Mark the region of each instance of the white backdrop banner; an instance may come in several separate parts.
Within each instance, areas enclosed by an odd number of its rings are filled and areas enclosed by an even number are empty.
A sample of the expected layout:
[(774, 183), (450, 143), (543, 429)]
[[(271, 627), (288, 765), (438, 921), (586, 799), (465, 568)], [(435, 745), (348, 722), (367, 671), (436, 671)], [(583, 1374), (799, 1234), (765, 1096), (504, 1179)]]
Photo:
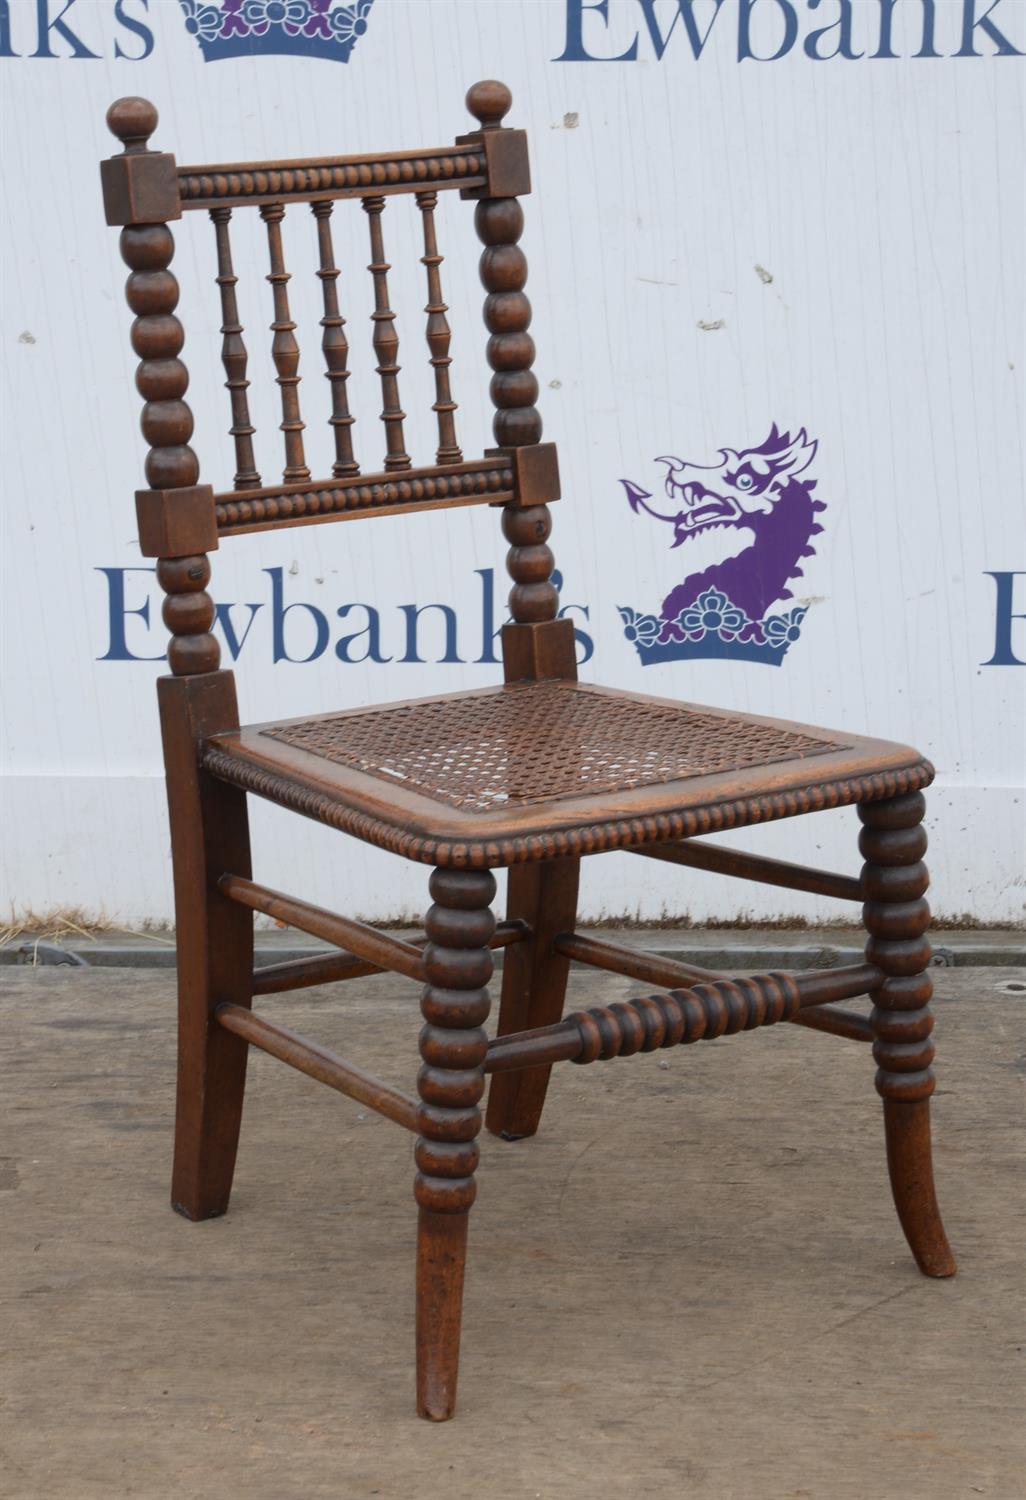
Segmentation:
[[(515, 96), (508, 122), (530, 131), (534, 185), (525, 229), (545, 437), (559, 443), (565, 497), (553, 510), (562, 609), (575, 623), (583, 679), (913, 742), (939, 769), (930, 799), (934, 909), (947, 917), (1011, 921), (1023, 912), (1023, 769), (1026, 608), (1024, 445), (1024, 0), (61, 0), (0, 0), (0, 67), (5, 185), (3, 307), (4, 912), (77, 910), (127, 925), (173, 917), (155, 693), (166, 636), (153, 569), (135, 543), (133, 501), (144, 458), (116, 233), (104, 226), (97, 161), (118, 149), (103, 123), (107, 104), (126, 93), (152, 98), (162, 117), (151, 144), (185, 162), (238, 161), (438, 145), (471, 128), (462, 96), (476, 78), (502, 77)], [(497, 514), (485, 508), (230, 539), (213, 558), (218, 634), (249, 722), (495, 683), (506, 583)], [(349, 912), (382, 920), (421, 912), (426, 872), (257, 803), (252, 807), (258, 877)], [(589, 917), (760, 919), (837, 915), (821, 900), (609, 856), (587, 862), (583, 899)], [(205, 215), (190, 215), (174, 232), (202, 478), (228, 489), (232, 472), (212, 234)], [(446, 193), (437, 209), (460, 436), (468, 455), (492, 443), (472, 208)], [(432, 395), (417, 212), (404, 198), (386, 224), (410, 452), (429, 462)], [(358, 456), (367, 472), (381, 465), (365, 214), (346, 204), (334, 216)], [(330, 472), (329, 386), (323, 381), (313, 223), (296, 212), (283, 225), (312, 471)], [(259, 469), (280, 467), (263, 225), (233, 223), (241, 321), (246, 326)], [(736, 843), (838, 868), (859, 867), (851, 810), (739, 834)], [(702, 526), (683, 532), (678, 515), (700, 501)]]

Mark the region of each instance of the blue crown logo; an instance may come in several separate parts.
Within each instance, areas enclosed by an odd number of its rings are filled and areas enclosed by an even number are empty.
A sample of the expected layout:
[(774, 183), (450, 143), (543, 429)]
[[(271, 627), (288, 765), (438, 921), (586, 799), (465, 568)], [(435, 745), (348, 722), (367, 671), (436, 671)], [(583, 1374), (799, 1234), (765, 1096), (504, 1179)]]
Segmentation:
[(364, 34), (373, 0), (353, 0), (337, 5), (334, 0), (179, 0), (188, 32), (196, 38), (206, 62), (239, 57), (277, 54), (313, 57), (347, 63), (357, 41)]
[(635, 646), (642, 665), (686, 659), (713, 658), (748, 661), (779, 666), (791, 645), (799, 638), (807, 607), (799, 606), (780, 614), (770, 615), (754, 622), (722, 592), (711, 589), (699, 595), (693, 604), (681, 610), (674, 619), (642, 614), (628, 607), (618, 607), (626, 639)]

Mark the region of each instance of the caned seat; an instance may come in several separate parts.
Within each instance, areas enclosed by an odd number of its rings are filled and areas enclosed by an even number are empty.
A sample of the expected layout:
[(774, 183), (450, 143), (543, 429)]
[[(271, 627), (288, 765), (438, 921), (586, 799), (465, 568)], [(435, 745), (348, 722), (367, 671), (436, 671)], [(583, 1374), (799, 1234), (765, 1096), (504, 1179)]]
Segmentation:
[(407, 857), (430, 864), (491, 867), (640, 846), (918, 790), (932, 778), (932, 768), (914, 750), (899, 744), (568, 681), (551, 680), (505, 686), (243, 728), (209, 738), (202, 763), (215, 777)]
[[(531, 190), (525, 133), (503, 125), (512, 97), (501, 83), (480, 82), (466, 98), (477, 127), (445, 147), (185, 167), (149, 145), (158, 113), (145, 99), (117, 100), (107, 118), (123, 149), (101, 165), (107, 222), (121, 227), (149, 487), (136, 492), (141, 553), (157, 560), (171, 672), (158, 681), (175, 884), (179, 1013), (178, 1085), (171, 1203), (193, 1221), (227, 1211), (239, 1138), (248, 1052), (253, 1045), (415, 1133), (417, 1228), (417, 1412), (435, 1421), (451, 1417), (455, 1404), (466, 1246), (481, 1126), (508, 1142), (537, 1132), (554, 1063), (590, 1064), (784, 1022), (873, 1045), (894, 1204), (920, 1270), (938, 1278), (955, 1270), (933, 1190), (929, 1105), (934, 1083), (923, 794), (933, 770), (917, 751), (881, 740), (578, 683), (573, 622), (561, 618), (549, 534), (562, 483), (554, 443), (542, 441), (520, 198)], [(208, 555), (239, 534), (433, 511), (454, 527), (464, 506), (500, 508), (511, 582), (500, 687), (241, 727), (232, 672), (221, 669)], [(864, 963), (815, 972), (730, 976), (609, 943), (577, 931), (579, 877), (589, 858), (613, 850), (858, 904), (868, 934)], [(423, 939), (403, 940), (252, 880), (247, 794), (257, 795), (432, 868)], [(416, 1095), (402, 1091), (264, 1014), (263, 997), (388, 971), (419, 983), (421, 1017)], [(170, 221), (210, 218), (209, 270), (218, 298), (234, 479), (221, 492), (202, 482), (192, 432)], [(460, 435), (435, 212), (444, 193), (474, 203), (495, 446), (473, 450)], [(405, 212), (423, 243), (425, 375), (432, 388), (432, 453), (415, 462), (399, 389), (399, 334), (384, 243)], [(282, 449), (280, 476), (266, 471), (249, 405), (250, 365), (232, 254), (238, 214), (267, 242), (270, 332)], [(855, 804), (863, 864), (857, 875), (822, 871), (704, 840), (703, 834)], [(305, 233), (317, 280), (324, 384), (303, 386), (286, 262)], [(603, 1007), (562, 1014), (571, 960), (644, 982), (647, 993)], [(268, 914), (328, 941), (333, 949), (254, 970), (253, 912)], [(364, 360), (352, 307), (362, 269), (338, 262), (333, 222), (357, 201), (369, 247)], [(359, 368), (380, 391), (382, 426), (357, 422), (348, 384)], [(319, 411), (332, 471), (317, 477), (306, 432)], [(504, 949), (498, 1026), (487, 1033), (494, 949)], [(508, 866), (506, 920), (494, 920), (495, 869)], [(872, 1013), (840, 1009), (836, 1002), (869, 995)], [(351, 528), (346, 553), (355, 571), (362, 553)]]

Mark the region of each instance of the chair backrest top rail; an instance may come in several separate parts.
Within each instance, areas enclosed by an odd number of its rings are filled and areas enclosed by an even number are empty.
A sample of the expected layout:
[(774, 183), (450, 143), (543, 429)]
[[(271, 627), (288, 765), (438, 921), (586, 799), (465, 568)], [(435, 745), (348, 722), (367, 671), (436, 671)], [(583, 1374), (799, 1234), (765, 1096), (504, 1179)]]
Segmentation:
[(175, 166), (182, 210), (371, 196), (485, 186), (487, 179), (486, 153), (478, 143), (360, 155), (260, 162)]
[(416, 468), (401, 474), (383, 473), (294, 483), (251, 490), (230, 491), (214, 495), (218, 536), (241, 534), (273, 528), (477, 504), (506, 504), (515, 498), (515, 478), (511, 460), (503, 455), (451, 465)]

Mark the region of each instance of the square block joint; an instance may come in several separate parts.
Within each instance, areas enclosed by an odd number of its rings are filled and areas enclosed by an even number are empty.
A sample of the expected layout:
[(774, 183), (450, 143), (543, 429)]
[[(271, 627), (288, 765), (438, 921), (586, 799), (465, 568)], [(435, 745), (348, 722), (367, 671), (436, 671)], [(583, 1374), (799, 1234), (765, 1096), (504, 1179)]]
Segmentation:
[(176, 160), (172, 154), (155, 152), (125, 153), (100, 162), (106, 222), (112, 226), (160, 223), (180, 219), (182, 215)]
[(505, 682), (557, 680), (577, 681), (576, 637), (573, 621), (567, 617), (538, 623), (506, 623), (501, 634)]
[(560, 499), (561, 493), (557, 449), (555, 443), (540, 443), (517, 448), (486, 449), (486, 457), (503, 457), (509, 462), (513, 471), (514, 505), (524, 508), (548, 503)]
[(488, 130), (456, 138), (458, 144), (474, 143), (484, 152), (487, 182), (484, 186), (461, 189), (460, 196), (465, 199), (474, 199), (523, 196), (531, 193), (531, 183), (527, 131), (501, 128)]
[(219, 545), (213, 488), (207, 484), (170, 490), (141, 490), (136, 492), (136, 509), (140, 549), (144, 557), (168, 558), (197, 555), (217, 549)]

